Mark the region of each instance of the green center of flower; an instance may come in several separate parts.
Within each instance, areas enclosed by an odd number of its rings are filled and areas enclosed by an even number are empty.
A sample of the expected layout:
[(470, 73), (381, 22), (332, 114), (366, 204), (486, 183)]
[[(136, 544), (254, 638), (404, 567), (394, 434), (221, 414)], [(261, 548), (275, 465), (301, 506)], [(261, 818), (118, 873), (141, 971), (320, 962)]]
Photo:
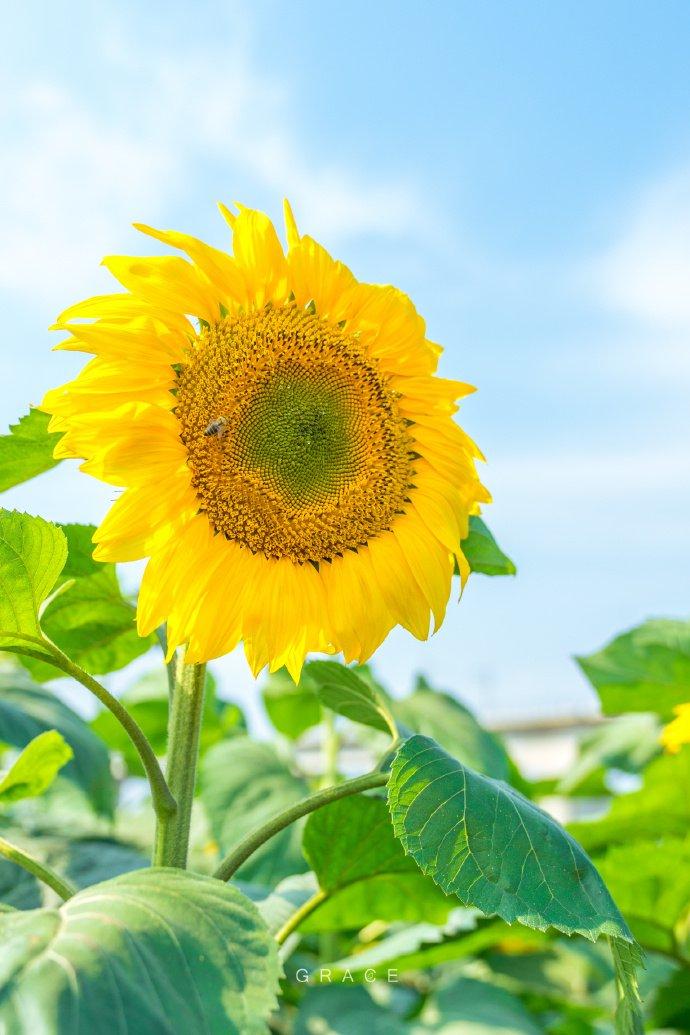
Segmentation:
[(238, 466), (261, 474), (265, 483), (295, 505), (317, 503), (331, 496), (356, 477), (359, 466), (353, 432), (356, 425), (356, 396), (338, 373), (328, 368), (308, 371), (296, 365), (287, 365), (276, 369), (245, 403), (237, 417), (235, 436)]

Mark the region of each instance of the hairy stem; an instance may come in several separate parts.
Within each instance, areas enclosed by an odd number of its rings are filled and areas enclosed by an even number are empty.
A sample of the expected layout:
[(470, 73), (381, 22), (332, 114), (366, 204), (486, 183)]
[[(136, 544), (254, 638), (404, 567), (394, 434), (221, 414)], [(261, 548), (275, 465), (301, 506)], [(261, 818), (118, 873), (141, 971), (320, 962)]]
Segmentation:
[(74, 662), (49, 640), (35, 640), (40, 650), (32, 649), (28, 644), (26, 648), (12, 647), (15, 652), (29, 655), (51, 664), (87, 688), (114, 716), (128, 735), (139, 756), (148, 779), (151, 791), (153, 806), (157, 816), (169, 815), (175, 811), (176, 803), (167, 784), (151, 744), (136, 721), (122, 704), (98, 681)]
[(18, 847), (0, 837), (0, 855), (31, 873), (51, 888), (65, 901), (72, 897), (77, 890), (46, 865), (42, 863)]
[(230, 879), (241, 865), (262, 845), (276, 834), (300, 818), (334, 801), (366, 790), (385, 785), (388, 780), (388, 772), (375, 771), (334, 786), (323, 789), (297, 803), (275, 816), (244, 838), (240, 843), (224, 860), (213, 875), (217, 878), (226, 881)]
[(192, 808), (195, 788), (205, 684), (205, 664), (189, 664), (179, 661), (172, 696), (169, 719), (167, 763), (166, 767), (168, 784), (178, 806), (174, 814), (158, 817), (154, 855), (154, 865), (186, 868), (187, 861)]

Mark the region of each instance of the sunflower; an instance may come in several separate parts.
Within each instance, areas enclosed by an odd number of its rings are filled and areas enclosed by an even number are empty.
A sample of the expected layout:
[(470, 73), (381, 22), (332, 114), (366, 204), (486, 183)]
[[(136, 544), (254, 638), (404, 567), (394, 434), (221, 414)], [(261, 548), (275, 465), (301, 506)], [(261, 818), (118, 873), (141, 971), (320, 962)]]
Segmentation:
[(142, 636), (166, 622), (169, 652), (184, 644), (187, 662), (203, 662), (227, 653), (242, 640), (252, 672), (286, 666), (296, 680), (308, 651), (342, 652), (346, 660), (366, 660), (398, 623), (422, 640), (443, 621), (456, 563), (464, 582), (469, 570), (459, 544), (468, 532), (468, 518), (488, 496), (474, 469), (479, 450), (453, 420), (457, 399), (474, 389), (434, 375), (441, 348), (425, 338), (425, 325), (408, 297), (392, 287), (361, 283), (309, 236), (301, 236), (286, 202), (287, 255), (268, 216), (240, 206), (237, 216), (220, 206), (233, 235), (232, 255), (184, 234), (135, 224), (138, 229), (189, 257), (106, 257), (104, 264), (126, 291), (89, 299), (64, 311), (55, 327), (71, 335), (56, 348), (94, 354), (75, 380), (46, 394), (42, 407), (52, 415), (51, 430), (63, 433), (54, 455), (83, 459), (82, 470), (123, 490), (94, 535), (96, 559), (119, 562), (147, 558), (136, 618)]
[(690, 703), (683, 703), (673, 709), (675, 718), (664, 727), (661, 734), (661, 744), (668, 753), (677, 754), (685, 744), (690, 744)]

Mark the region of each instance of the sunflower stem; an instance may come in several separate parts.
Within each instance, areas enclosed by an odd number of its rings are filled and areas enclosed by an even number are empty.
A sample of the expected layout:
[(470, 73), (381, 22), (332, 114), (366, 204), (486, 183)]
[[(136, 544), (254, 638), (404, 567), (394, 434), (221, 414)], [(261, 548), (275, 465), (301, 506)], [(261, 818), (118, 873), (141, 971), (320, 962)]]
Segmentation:
[(153, 806), (157, 817), (169, 815), (175, 811), (176, 803), (166, 782), (152, 746), (137, 722), (122, 704), (98, 681), (74, 662), (51, 641), (46, 638), (40, 639), (13, 634), (14, 639), (26, 640), (27, 644), (23, 646), (15, 645), (13, 651), (51, 664), (86, 688), (110, 711), (126, 732), (139, 756), (150, 785)]
[(0, 837), (0, 856), (18, 865), (50, 887), (65, 901), (72, 897), (76, 893), (76, 889), (49, 867), (39, 861), (23, 850)]
[(169, 716), (167, 761), (166, 768), (168, 786), (177, 803), (177, 808), (173, 815), (158, 816), (153, 861), (155, 865), (186, 869), (187, 862), (192, 809), (195, 789), (203, 706), (206, 668), (204, 664), (186, 664), (179, 659), (176, 671)]
[(306, 815), (334, 801), (386, 784), (389, 777), (388, 773), (377, 770), (367, 774), (321, 790), (295, 804), (273, 817), (260, 827), (245, 837), (233, 851), (223, 861), (214, 874), (217, 879), (228, 881), (248, 858), (267, 841), (286, 827)]

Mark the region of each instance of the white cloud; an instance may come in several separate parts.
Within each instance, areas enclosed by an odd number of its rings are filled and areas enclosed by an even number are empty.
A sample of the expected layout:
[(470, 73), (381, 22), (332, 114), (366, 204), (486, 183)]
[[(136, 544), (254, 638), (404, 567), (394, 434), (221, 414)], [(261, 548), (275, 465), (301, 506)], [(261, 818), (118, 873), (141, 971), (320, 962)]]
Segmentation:
[(171, 55), (169, 47), (137, 53), (131, 42), (133, 35), (121, 21), (119, 30), (105, 34), (99, 95), (48, 79), (25, 85), (15, 80), (0, 83), (4, 100), (0, 116), (0, 132), (7, 143), (0, 181), (0, 286), (57, 305), (81, 285), (86, 293), (95, 286), (99, 257), (123, 245), (132, 218), (154, 222), (195, 186), (200, 166), (229, 187), (240, 178), (254, 180), (259, 188), (291, 197), (297, 210), (308, 215), (308, 231), (326, 236), (330, 242), (365, 233), (398, 236), (414, 235), (423, 225), (422, 207), (414, 189), (393, 175), (390, 181), (315, 156), (307, 133), (296, 122), (289, 87), (258, 72), (247, 55), (252, 51), (244, 39), (220, 40), (202, 53), (187, 48), (183, 57)]
[[(112, 250), (113, 236), (117, 242), (130, 220), (132, 203), (145, 210), (156, 203), (157, 185), (164, 175), (166, 156), (163, 148), (119, 127), (107, 126), (61, 86), (37, 83), (15, 92), (13, 108), (5, 107), (3, 121), (17, 127), (13, 133), (6, 124), (1, 132), (6, 144), (6, 160), (0, 168), (0, 284), (11, 290), (25, 291), (33, 298), (63, 296), (64, 289), (80, 281), (93, 282), (93, 271), (104, 252)], [(6, 99), (12, 93), (4, 89)]]
[(690, 167), (685, 167), (653, 183), (635, 199), (627, 218), (627, 224), (613, 245), (590, 264), (588, 276), (600, 298), (612, 308), (666, 330), (690, 330)]

